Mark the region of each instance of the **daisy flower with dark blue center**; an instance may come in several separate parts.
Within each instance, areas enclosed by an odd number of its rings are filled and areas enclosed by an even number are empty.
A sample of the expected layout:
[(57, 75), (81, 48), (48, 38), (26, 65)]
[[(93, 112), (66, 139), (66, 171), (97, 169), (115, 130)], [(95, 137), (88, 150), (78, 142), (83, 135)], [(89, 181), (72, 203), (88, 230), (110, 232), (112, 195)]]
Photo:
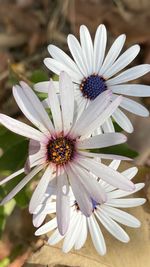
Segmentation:
[[(143, 64), (123, 70), (135, 59), (140, 50), (140, 46), (136, 44), (132, 46), (120, 55), (122, 49), (124, 45), (126, 37), (125, 34), (120, 35), (114, 42), (106, 55), (107, 34), (105, 26), (101, 24), (97, 29), (93, 43), (89, 32), (86, 26), (82, 25), (80, 28), (80, 43), (74, 35), (69, 34), (67, 40), (68, 45), (72, 58), (70, 57), (60, 49), (54, 45), (49, 45), (48, 50), (52, 58), (45, 58), (44, 62), (48, 69), (59, 75), (62, 70), (66, 71), (72, 78), (75, 85), (76, 99), (79, 111), (82, 112), (88, 105), (92, 101), (105, 91), (110, 90), (112, 91), (112, 96), (111, 101), (115, 99), (119, 95), (123, 95), (123, 99), (119, 106), (112, 115), (102, 126), (103, 132), (114, 131), (114, 127), (112, 121), (113, 118), (124, 130), (130, 133), (133, 131), (133, 126), (129, 119), (125, 114), (123, 110), (126, 110), (132, 113), (141, 116), (146, 117), (150, 114), (147, 109), (139, 103), (127, 97), (127, 96), (138, 97), (150, 97), (150, 86), (141, 84), (134, 83), (130, 84), (129, 82), (141, 77), (150, 71), (150, 65), (146, 64)], [(44, 92), (48, 92), (48, 85), (46, 82), (42, 82), (35, 85), (35, 90)]]
[[(129, 242), (130, 238), (126, 231), (125, 231), (121, 225), (123, 225), (134, 228), (138, 228), (141, 224), (139, 220), (132, 215), (122, 209), (130, 208), (139, 206), (145, 203), (145, 199), (132, 196), (128, 198), (131, 194), (138, 192), (144, 187), (144, 183), (135, 183), (135, 189), (132, 193), (121, 190), (114, 187), (99, 179), (99, 182), (105, 191), (107, 196), (107, 200), (101, 204), (96, 201), (92, 198), (92, 204), (93, 210), (91, 216), (87, 217), (82, 213), (73, 193), (71, 189), (69, 194), (70, 204), (70, 221), (68, 229), (65, 235), (61, 235), (59, 232), (56, 218), (55, 217), (47, 222), (41, 226), (41, 225), (48, 214), (53, 215), (56, 211), (56, 199), (54, 190), (53, 186), (53, 193), (50, 185), (48, 189), (53, 195), (49, 198), (45, 197), (33, 215), (33, 223), (35, 227), (40, 227), (36, 230), (35, 235), (40, 236), (38, 235), (46, 234), (53, 230), (55, 230), (51, 234), (48, 239), (48, 244), (54, 245), (63, 240), (62, 250), (66, 253), (70, 251), (73, 248), (77, 250), (81, 249), (84, 245), (87, 239), (88, 233), (90, 233), (93, 244), (95, 248), (100, 255), (106, 255), (106, 245), (105, 240), (101, 226), (102, 226), (114, 237), (120, 241), (124, 243)], [(121, 173), (127, 180), (131, 180), (135, 176), (137, 172), (137, 167), (132, 167)], [(111, 170), (117, 169), (119, 165), (119, 161), (112, 161), (109, 167), (113, 169)]]

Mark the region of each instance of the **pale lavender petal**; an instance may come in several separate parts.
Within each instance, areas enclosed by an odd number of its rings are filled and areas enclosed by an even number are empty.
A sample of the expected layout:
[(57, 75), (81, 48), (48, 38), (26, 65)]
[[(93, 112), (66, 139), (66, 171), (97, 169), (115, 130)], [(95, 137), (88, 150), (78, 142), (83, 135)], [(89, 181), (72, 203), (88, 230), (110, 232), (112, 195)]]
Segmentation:
[[(61, 235), (64, 235), (66, 232), (68, 228), (70, 219), (70, 209), (69, 196), (67, 192), (69, 190), (67, 189), (69, 186), (67, 178), (67, 174), (64, 172), (65, 173), (57, 177), (57, 194), (56, 203), (57, 217), (57, 221), (58, 229)], [(63, 191), (65, 190), (66, 192)]]
[(106, 253), (106, 246), (104, 238), (100, 228), (95, 218), (94, 214), (93, 214), (88, 218), (87, 219), (88, 225), (91, 236), (93, 243), (94, 246), (97, 251), (100, 255), (105, 255)]
[(90, 197), (88, 193), (86, 192), (85, 188), (79, 180), (77, 180), (77, 177), (76, 172), (75, 174), (69, 166), (68, 166), (66, 171), (67, 171), (68, 176), (74, 195), (76, 200), (79, 206), (81, 211), (82, 211), (85, 216), (90, 216), (92, 212), (93, 208), (92, 202)]
[(135, 187), (133, 183), (129, 180), (124, 177), (123, 175), (116, 171), (111, 168), (110, 167), (91, 159), (80, 157), (80, 164), (84, 167), (86, 168), (98, 177), (110, 184), (116, 187), (126, 191), (133, 191)]
[(103, 209), (98, 209), (95, 213), (98, 218), (103, 225), (109, 233), (113, 235), (114, 237), (122, 242), (126, 243), (129, 242), (130, 239), (126, 232), (113, 220), (111, 219)]
[[(99, 203), (102, 203), (106, 201), (107, 199), (107, 197), (105, 191), (101, 186), (96, 179), (93, 178), (90, 173), (81, 167), (77, 165), (72, 163), (72, 167), (75, 174), (76, 173), (77, 178), (83, 185), (89, 194), (91, 198), (92, 199)], [(80, 164), (80, 160), (76, 160), (76, 163)]]
[(24, 123), (14, 119), (6, 115), (2, 114), (0, 114), (0, 123), (2, 124), (11, 131), (18, 134), (23, 136), (29, 138), (39, 141), (39, 142), (43, 140), (44, 136), (44, 134), (43, 134), (39, 131)]
[(26, 83), (22, 82), (20, 82), (21, 85), (25, 95), (26, 95), (27, 99), (31, 101), (31, 105), (33, 105), (35, 110), (37, 114), (40, 119), (40, 120), (44, 125), (50, 132), (52, 135), (55, 131), (53, 125), (47, 113), (39, 99), (33, 91)]
[(74, 109), (74, 91), (73, 84), (71, 79), (65, 72), (61, 72), (59, 80), (60, 90), (60, 94), (62, 113), (63, 125), (64, 133), (67, 134), (70, 129), (71, 128), (73, 123)]
[(49, 165), (44, 173), (37, 186), (33, 194), (32, 195), (29, 205), (29, 212), (32, 213), (33, 213), (37, 206), (40, 204), (45, 193), (49, 183), (52, 178), (53, 180), (52, 171), (53, 173), (53, 169), (52, 165)]
[(103, 134), (91, 137), (87, 139), (81, 140), (78, 141), (78, 148), (81, 149), (87, 149), (102, 148), (119, 144), (126, 142), (127, 140), (126, 136), (120, 133), (105, 133)]
[(36, 237), (37, 236), (48, 233), (50, 231), (54, 230), (57, 226), (57, 224), (56, 217), (54, 218), (40, 227), (35, 233)]
[(3, 205), (13, 198), (26, 184), (30, 181), (33, 177), (34, 176), (43, 169), (43, 165), (41, 165), (36, 167), (27, 175), (27, 176), (20, 181), (16, 187), (14, 187), (14, 189), (1, 201), (0, 205)]

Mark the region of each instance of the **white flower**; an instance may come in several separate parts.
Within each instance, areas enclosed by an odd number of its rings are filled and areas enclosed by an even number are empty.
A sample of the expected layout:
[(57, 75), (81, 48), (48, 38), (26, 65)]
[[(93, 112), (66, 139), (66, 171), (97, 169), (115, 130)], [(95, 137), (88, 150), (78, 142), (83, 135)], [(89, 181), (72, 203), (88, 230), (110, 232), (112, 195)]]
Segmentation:
[[(104, 255), (106, 252), (106, 247), (105, 240), (103, 234), (101, 230), (101, 225), (103, 225), (107, 231), (117, 239), (122, 242), (127, 243), (130, 239), (128, 235), (122, 227), (118, 223), (131, 227), (135, 228), (140, 227), (140, 222), (138, 219), (126, 212), (121, 210), (120, 208), (127, 208), (136, 207), (141, 205), (145, 203), (145, 198), (123, 198), (140, 190), (144, 187), (144, 183), (139, 183), (135, 184), (135, 188), (134, 192), (130, 193), (122, 190), (117, 189), (104, 182), (101, 179), (99, 182), (104, 189), (107, 195), (107, 200), (104, 204), (99, 204), (93, 199), (93, 214), (89, 217), (85, 217), (83, 213), (80, 210), (78, 204), (73, 195), (70, 191), (70, 212), (71, 216), (68, 230), (64, 236), (60, 234), (57, 228), (57, 222), (55, 217), (40, 227), (35, 233), (36, 236), (40, 235), (45, 234), (55, 229), (52, 235), (49, 237), (48, 242), (50, 245), (54, 245), (60, 241), (60, 240), (64, 239), (62, 250), (67, 253), (74, 247), (77, 250), (82, 248), (86, 241), (88, 232), (90, 232), (91, 237), (94, 246), (97, 251), (100, 255)], [(41, 225), (47, 214), (55, 213), (56, 205), (55, 196), (53, 196), (52, 199), (48, 199), (41, 204), (33, 216), (33, 222), (34, 226), (38, 227)], [(127, 180), (131, 180), (135, 176), (137, 172), (137, 168), (133, 167), (128, 169), (122, 173), (125, 176)], [(118, 161), (113, 161), (110, 165), (110, 167), (116, 169), (118, 166)], [(99, 226), (98, 221), (100, 224)]]
[[(83, 110), (87, 105), (90, 102), (107, 89), (109, 89), (113, 92), (112, 99), (113, 100), (119, 95), (124, 95), (123, 100), (120, 104), (120, 108), (117, 108), (112, 117), (126, 132), (133, 132), (133, 126), (128, 118), (121, 109), (124, 109), (132, 113), (145, 117), (149, 115), (148, 110), (140, 104), (131, 99), (130, 99), (125, 96), (144, 97), (150, 96), (150, 86), (139, 84), (128, 84), (129, 81), (137, 79), (150, 71), (150, 65), (146, 64), (142, 64), (128, 69), (120, 73), (123, 69), (131, 63), (140, 51), (139, 45), (134, 45), (127, 49), (123, 54), (119, 56), (125, 42), (126, 36), (123, 34), (116, 39), (108, 52), (106, 56), (105, 55), (107, 39), (107, 34), (105, 26), (101, 25), (98, 27), (95, 35), (94, 44), (93, 43), (89, 32), (86, 26), (82, 25), (80, 28), (80, 44), (73, 34), (69, 34), (67, 40), (69, 49), (73, 58), (73, 60), (59, 48), (53, 45), (48, 45), (48, 50), (52, 58), (45, 58), (44, 62), (48, 69), (59, 75), (62, 70), (66, 71), (72, 78), (76, 86), (76, 98), (79, 108)], [(102, 127), (103, 131), (114, 131), (112, 120), (108, 119)], [(42, 82), (35, 85), (35, 90), (40, 91), (47, 92), (47, 82)]]
[(56, 91), (53, 87), (52, 81), (49, 82), (49, 89), (48, 96), (49, 106), (52, 112), (53, 124), (47, 113), (40, 101), (29, 86), (23, 82), (13, 87), (13, 95), (18, 105), (27, 118), (38, 128), (38, 130), (24, 123), (11, 118), (3, 114), (0, 114), (0, 122), (11, 131), (26, 137), (30, 139), (29, 148), (29, 156), (25, 167), (1, 181), (0, 185), (12, 179), (25, 171), (29, 173), (20, 182), (3, 200), (0, 204), (4, 204), (17, 194), (32, 178), (43, 169), (46, 169), (32, 196), (29, 206), (29, 211), (33, 212), (41, 201), (50, 181), (57, 177), (57, 214), (58, 226), (61, 233), (65, 233), (67, 229), (69, 221), (69, 206), (68, 193), (70, 184), (77, 200), (80, 208), (87, 217), (92, 213), (92, 205), (91, 198), (94, 198), (97, 202), (101, 203), (106, 200), (106, 195), (100, 184), (93, 178), (91, 178), (91, 173), (100, 177), (105, 181), (119, 188), (129, 191), (134, 190), (134, 184), (130, 181), (126, 180), (122, 175), (101, 163), (99, 163), (93, 158), (96, 156), (102, 158), (117, 158), (117, 156), (92, 153), (86, 151), (87, 149), (102, 148), (121, 143), (126, 141), (126, 137), (119, 133), (111, 133), (103, 134), (88, 138), (84, 137), (91, 134), (91, 132), (105, 121), (114, 111), (121, 101), (120, 97), (109, 105), (111, 96), (109, 91), (105, 92), (101, 95), (83, 112), (81, 117), (76, 120), (76, 113), (74, 110), (74, 98), (73, 85), (68, 75), (62, 72), (60, 76), (60, 103), (57, 96)]

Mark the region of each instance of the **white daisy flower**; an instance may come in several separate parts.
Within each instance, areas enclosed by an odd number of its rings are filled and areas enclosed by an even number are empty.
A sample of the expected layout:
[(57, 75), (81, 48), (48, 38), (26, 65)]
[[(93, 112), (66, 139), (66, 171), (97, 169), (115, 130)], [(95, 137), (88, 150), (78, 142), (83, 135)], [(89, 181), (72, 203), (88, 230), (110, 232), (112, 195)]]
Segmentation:
[(74, 110), (74, 95), (73, 84), (68, 75), (62, 72), (59, 81), (60, 89), (60, 102), (59, 102), (56, 91), (53, 87), (52, 81), (49, 82), (49, 89), (48, 96), (49, 106), (52, 113), (53, 123), (40, 101), (29, 86), (23, 82), (13, 87), (13, 95), (18, 105), (24, 114), (38, 129), (36, 129), (24, 123), (11, 118), (3, 114), (0, 114), (0, 122), (11, 131), (26, 137), (30, 139), (29, 148), (29, 157), (24, 168), (12, 174), (0, 182), (0, 185), (12, 179), (25, 171), (29, 173), (20, 182), (3, 200), (0, 204), (4, 204), (17, 194), (37, 173), (46, 168), (46, 169), (32, 196), (29, 206), (29, 211), (33, 212), (43, 197), (49, 183), (56, 175), (57, 179), (57, 216), (58, 226), (61, 233), (65, 233), (67, 229), (69, 221), (69, 206), (68, 193), (70, 184), (77, 200), (80, 208), (85, 215), (89, 217), (92, 212), (92, 205), (91, 198), (93, 198), (99, 203), (106, 201), (106, 194), (101, 186), (96, 180), (91, 178), (91, 172), (96, 175), (101, 177), (105, 181), (121, 189), (132, 191), (135, 185), (130, 181), (125, 179), (124, 176), (101, 163), (99, 163), (93, 158), (96, 156), (102, 158), (113, 158), (118, 156), (98, 154), (87, 152), (88, 149), (100, 148), (118, 144), (126, 141), (126, 137), (119, 133), (110, 133), (98, 135), (94, 137), (86, 138), (85, 136), (90, 135), (92, 131), (104, 122), (114, 111), (120, 103), (121, 99), (120, 97), (113, 102), (108, 106), (111, 96), (109, 91), (104, 92), (104, 96), (100, 96), (83, 112), (81, 117), (75, 120), (76, 114)]
[[(150, 65), (146, 64), (142, 64), (123, 71), (123, 69), (129, 65), (133, 61), (140, 51), (140, 46), (136, 44), (127, 49), (123, 54), (119, 56), (125, 42), (126, 36), (123, 34), (116, 39), (105, 57), (106, 50), (107, 36), (105, 25), (100, 25), (97, 29), (93, 43), (89, 32), (86, 26), (82, 25), (80, 28), (80, 44), (74, 35), (69, 34), (67, 40), (69, 49), (72, 56), (73, 60), (59, 48), (53, 45), (48, 45), (48, 50), (52, 58), (45, 58), (44, 62), (48, 69), (59, 75), (62, 70), (67, 72), (75, 83), (76, 93), (76, 98), (79, 108), (83, 110), (87, 105), (103, 92), (109, 89), (112, 91), (112, 101), (119, 95), (124, 95), (123, 100), (120, 105), (112, 115), (112, 117), (120, 126), (122, 128), (129, 133), (133, 131), (133, 126), (128, 118), (122, 110), (123, 109), (140, 116), (147, 117), (149, 114), (148, 110), (139, 103), (125, 96), (142, 97), (150, 96), (150, 86), (139, 84), (129, 84), (127, 83), (144, 75), (150, 71)], [(111, 120), (109, 118), (102, 128), (104, 132), (111, 131), (115, 131)], [(35, 85), (35, 90), (40, 91), (47, 92), (48, 87), (46, 82), (42, 82)]]
[[(96, 203), (98, 201), (92, 200), (93, 207), (93, 211), (91, 216), (87, 217), (82, 213), (74, 196), (71, 190), (70, 193), (70, 223), (67, 231), (65, 235), (61, 235), (58, 230), (57, 225), (57, 221), (55, 217), (40, 227), (35, 233), (37, 236), (48, 233), (50, 231), (55, 230), (49, 238), (47, 243), (54, 245), (64, 238), (62, 249), (65, 253), (69, 252), (73, 247), (77, 250), (81, 249), (85, 243), (89, 231), (95, 248), (100, 255), (104, 255), (106, 252), (106, 247), (105, 240), (103, 234), (101, 230), (101, 225), (103, 225), (107, 231), (117, 239), (122, 242), (127, 243), (130, 239), (128, 235), (125, 231), (119, 224), (135, 228), (140, 227), (140, 222), (138, 219), (126, 212), (121, 210), (120, 208), (127, 208), (136, 207), (141, 205), (145, 203), (145, 198), (125, 198), (140, 190), (144, 187), (144, 183), (139, 183), (135, 184), (135, 189), (132, 193), (117, 189), (104, 182), (100, 179), (99, 182), (104, 189), (107, 195), (107, 201), (102, 204)], [(54, 196), (53, 198), (43, 202), (36, 211), (33, 217), (33, 223), (35, 227), (39, 227), (42, 223), (47, 215), (55, 213), (56, 209), (56, 201)], [(135, 176), (137, 172), (137, 168), (133, 167), (128, 169), (122, 173), (125, 176), (127, 180), (131, 180)], [(111, 169), (116, 169), (118, 166), (118, 161), (113, 161), (110, 165)]]

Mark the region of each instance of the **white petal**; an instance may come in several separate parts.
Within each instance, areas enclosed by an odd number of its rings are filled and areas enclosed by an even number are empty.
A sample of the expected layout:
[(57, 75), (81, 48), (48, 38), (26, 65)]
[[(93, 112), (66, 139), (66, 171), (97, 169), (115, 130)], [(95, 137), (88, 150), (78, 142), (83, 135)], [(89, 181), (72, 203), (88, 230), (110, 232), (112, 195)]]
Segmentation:
[(66, 194), (63, 193), (63, 187), (67, 187), (68, 189), (68, 182), (66, 173), (64, 171), (64, 174), (63, 174), (58, 177), (57, 178), (57, 194), (56, 203), (57, 217), (57, 221), (58, 229), (61, 235), (64, 235), (66, 232), (68, 228), (70, 219), (70, 212), (69, 197), (66, 191)]
[[(21, 87), (17, 85), (13, 87), (13, 95), (19, 107), (27, 118), (40, 130), (44, 133), (47, 133), (48, 131), (48, 130), (45, 126), (43, 121), (40, 116), (36, 110), (36, 105), (35, 105), (31, 102), (33, 101), (32, 98), (28, 98), (28, 95), (26, 94), (26, 90), (25, 90)], [(29, 90), (31, 90), (30, 87)]]
[(144, 75), (150, 71), (150, 65), (146, 64), (142, 64), (137, 66), (136, 66), (128, 69), (123, 72), (117, 76), (113, 78), (108, 80), (106, 83), (106, 84), (108, 87), (114, 85), (124, 83), (138, 78)]
[(114, 237), (122, 242), (126, 242), (125, 243), (129, 242), (130, 239), (126, 232), (118, 225), (120, 224), (118, 224), (108, 216), (106, 212), (105, 212), (101, 209), (100, 209), (95, 212), (95, 213), (100, 221), (110, 234), (112, 234)]
[(135, 45), (131, 47), (124, 52), (115, 62), (112, 66), (103, 73), (104, 78), (107, 79), (108, 79), (120, 71), (133, 61), (134, 59), (138, 54), (140, 50), (140, 46), (139, 45)]
[[(122, 176), (123, 174), (128, 180), (132, 180), (132, 179), (136, 174), (138, 170), (136, 167), (132, 167), (122, 172)], [(116, 190), (113, 192), (118, 192), (118, 191), (122, 194), (126, 196), (127, 195), (133, 194), (135, 191), (138, 185), (135, 185), (135, 189), (134, 191), (129, 193), (129, 192), (124, 191), (120, 190)], [(105, 186), (105, 190), (108, 192), (114, 193), (110, 191), (112, 191), (116, 188), (112, 186), (111, 186), (107, 184)], [(111, 167), (111, 165), (108, 166)], [(143, 185), (144, 187), (144, 184)]]
[(99, 163), (94, 160), (90, 159), (86, 159), (82, 157), (80, 159), (80, 164), (92, 172), (98, 177), (110, 184), (116, 187), (126, 191), (133, 191), (135, 187), (133, 183), (129, 180), (124, 177), (123, 175), (109, 167), (101, 163)]
[(43, 82), (39, 82), (35, 84), (34, 85), (34, 90), (41, 93), (48, 93), (49, 81), (41, 81)]
[(49, 109), (49, 105), (48, 98), (44, 99), (42, 102), (43, 106), (45, 109)]
[(0, 181), (0, 186), (14, 178), (19, 175), (23, 173), (24, 172), (24, 168), (21, 169), (8, 176), (7, 177)]
[(143, 183), (137, 183), (139, 184), (135, 184), (135, 188), (133, 192), (129, 192), (131, 193), (121, 190), (117, 189), (119, 190), (115, 190), (111, 192), (109, 192), (108, 197), (109, 199), (114, 198), (120, 198), (131, 195), (132, 194), (137, 192), (143, 188), (145, 184)]
[(65, 237), (62, 250), (66, 253), (70, 251), (74, 245), (76, 240), (76, 238), (78, 234), (79, 227), (81, 219), (81, 213), (77, 213), (74, 219), (74, 220), (71, 221), (70, 226), (72, 227), (69, 227), (68, 231)]
[(105, 26), (102, 23), (97, 29), (95, 36), (94, 43), (94, 68), (93, 70), (95, 74), (99, 73), (99, 71), (103, 62), (106, 48), (107, 36), (107, 34)]
[(58, 61), (66, 66), (74, 72), (78, 74), (81, 79), (82, 79), (82, 76), (74, 61), (68, 56), (65, 52), (54, 45), (49, 45), (48, 48), (48, 50), (51, 56)]
[(102, 126), (103, 131), (104, 133), (115, 132), (115, 129), (111, 118), (108, 118), (104, 123)]
[[(88, 128), (88, 125), (91, 125), (93, 121), (94, 121), (98, 118), (96, 117), (100, 117), (100, 115), (103, 111), (108, 105), (110, 102), (111, 96), (111, 92), (108, 90), (106, 91), (100, 95), (93, 101), (90, 104), (84, 111), (79, 118), (71, 130), (71, 133), (75, 134), (77, 131), (79, 135), (82, 135), (82, 130), (86, 136), (86, 132), (85, 129)], [(93, 131), (95, 130), (92, 126)], [(98, 124), (95, 125), (98, 127)], [(90, 133), (91, 135), (91, 132)]]
[(19, 182), (7, 196), (1, 201), (0, 205), (3, 205), (13, 198), (30, 180), (39, 172), (43, 169), (43, 165), (39, 165), (41, 166), (36, 166), (28, 175)]
[(92, 212), (93, 208), (91, 199), (89, 195), (86, 191), (85, 188), (80, 181), (76, 179), (76, 173), (73, 172), (71, 168), (68, 167), (66, 171), (67, 171), (68, 176), (72, 190), (74, 194), (76, 200), (79, 206), (81, 211), (82, 211), (85, 216), (90, 216)]
[(77, 152), (80, 153), (78, 154), (91, 158), (97, 158), (95, 157), (105, 159), (110, 159), (115, 160), (113, 159), (120, 160), (129, 160), (127, 161), (133, 160), (127, 157), (117, 155), (111, 154), (107, 154), (97, 153), (82, 151), (81, 150)]
[(34, 140), (30, 139), (28, 149), (28, 157), (26, 162), (25, 167), (27, 174), (30, 171), (31, 167), (39, 164), (39, 162), (44, 162), (42, 163), (46, 162), (47, 158), (46, 159), (47, 155), (47, 149), (45, 144), (44, 143), (40, 143)]
[(56, 229), (53, 234), (52, 234), (48, 240), (48, 244), (53, 245), (54, 245), (61, 241), (64, 237), (65, 236), (60, 235), (59, 231), (57, 230), (59, 229)]
[[(120, 103), (122, 99), (123, 98), (117, 97), (119, 98), (114, 101), (106, 108), (105, 109), (99, 116), (96, 116), (98, 117), (94, 120), (93, 118), (93, 122), (91, 124), (87, 122), (87, 128), (84, 128), (84, 133), (87, 135), (89, 135), (94, 132), (92, 131), (95, 130), (97, 127), (97, 125), (101, 126), (114, 112), (120, 104)], [(90, 117), (90, 114), (89, 115)]]
[(39, 227), (43, 222), (45, 220), (46, 214), (40, 213), (38, 214), (33, 214), (33, 221), (32, 219), (33, 224), (35, 227)]
[(57, 226), (57, 224), (56, 217), (54, 218), (40, 227), (35, 233), (36, 237), (37, 236), (48, 233), (50, 231), (54, 230)]
[[(107, 91), (103, 93), (94, 100), (82, 114), (71, 130), (71, 135), (72, 133), (75, 137), (76, 135), (78, 136), (85, 135), (87, 136), (94, 132), (95, 129), (97, 129), (97, 125), (102, 125), (113, 113), (119, 105), (122, 99), (119, 96), (118, 99), (114, 101), (110, 104), (110, 93), (107, 89)], [(108, 105), (109, 102), (109, 107)]]
[(78, 121), (76, 120), (79, 119), (81, 115), (86, 108), (87, 106), (87, 102), (88, 100), (84, 98), (81, 96), (80, 95), (81, 100), (79, 104), (77, 102), (75, 97), (75, 108), (74, 117), (74, 121)]
[(29, 212), (32, 213), (33, 213), (37, 206), (40, 204), (43, 197), (45, 193), (47, 188), (50, 181), (53, 177), (52, 175), (53, 169), (52, 165), (49, 165), (44, 173), (37, 186), (33, 194), (32, 195), (29, 205)]
[(120, 133), (106, 133), (104, 134), (103, 134), (91, 137), (92, 138), (85, 139), (78, 142), (78, 148), (81, 149), (87, 149), (102, 148), (115, 145), (126, 142), (127, 139), (126, 136)]
[(109, 167), (114, 168), (112, 169), (117, 170), (119, 168), (121, 161), (119, 160), (113, 160), (109, 165)]
[(54, 128), (52, 123), (49, 117), (42, 104), (36, 95), (33, 91), (26, 83), (22, 81), (21, 83), (20, 81), (20, 84), (24, 93), (26, 96), (29, 102), (29, 99), (32, 106), (33, 104), (36, 113), (37, 115), (40, 119), (40, 120), (44, 125), (50, 132), (50, 133), (54, 133)]
[(104, 238), (99, 226), (93, 214), (88, 218), (87, 217), (88, 225), (90, 232), (93, 243), (94, 246), (97, 251), (100, 255), (105, 255), (106, 253), (106, 246)]
[[(107, 197), (104, 190), (95, 178), (94, 180), (93, 178), (89, 172), (77, 165), (72, 163), (72, 167), (75, 174), (76, 172), (77, 179), (82, 183), (86, 190), (89, 194), (91, 199), (92, 199), (99, 203), (102, 203), (106, 201)], [(79, 165), (80, 161), (77, 160), (76, 161)]]
[(86, 217), (82, 214), (81, 213), (81, 218), (80, 227), (78, 233), (78, 235), (76, 239), (75, 245), (75, 249), (78, 250), (82, 248), (86, 241), (87, 237), (87, 222)]
[(61, 101), (62, 115), (64, 131), (67, 134), (70, 129), (71, 128), (73, 123), (74, 109), (74, 91), (73, 84), (70, 77), (64, 72), (61, 72), (59, 81), (60, 87), (60, 95)]
[(71, 78), (72, 76), (73, 81), (77, 83), (80, 83), (80, 76), (76, 73), (74, 72), (69, 68), (60, 62), (52, 58), (45, 58), (44, 61), (44, 63), (49, 70), (50, 68), (50, 70), (58, 75), (60, 75), (61, 71), (65, 71), (68, 75), (70, 75)]
[(83, 78), (88, 76), (88, 74), (85, 63), (84, 63), (82, 51), (81, 47), (77, 39), (71, 34), (69, 34), (67, 40), (69, 49), (79, 69), (83, 76)]
[(41, 132), (28, 125), (24, 123), (14, 119), (6, 115), (2, 114), (0, 114), (0, 123), (2, 124), (11, 131), (18, 134), (23, 136), (29, 138), (39, 141), (42, 141), (44, 136)]
[(124, 208), (136, 207), (142, 205), (146, 202), (146, 199), (142, 198), (131, 198), (127, 199), (127, 198), (125, 199), (112, 199), (107, 201), (107, 205), (115, 207)]
[(123, 174), (123, 175), (127, 177), (127, 179), (131, 180), (133, 177), (134, 179), (134, 177), (137, 173), (138, 172), (138, 168), (136, 167), (132, 167), (130, 168), (129, 168), (121, 173)]
[(57, 94), (56, 93), (55, 87), (54, 86), (53, 81), (51, 81), (49, 82), (48, 95), (48, 102), (52, 113), (53, 121), (55, 126), (56, 132), (62, 132), (62, 120), (60, 106)]
[(48, 203), (44, 206), (43, 207), (41, 211), (42, 214), (49, 214), (56, 213), (56, 203), (54, 202), (46, 202)]
[(120, 53), (125, 42), (126, 38), (125, 34), (120, 35), (117, 39), (116, 39), (111, 47), (108, 52), (105, 59), (103, 64), (99, 71), (99, 75), (103, 75), (103, 73), (105, 73), (107, 69), (111, 67), (111, 66), (117, 58)]
[(84, 62), (84, 63), (86, 66), (88, 73), (88, 75), (91, 75), (93, 72), (93, 45), (92, 41), (88, 28), (84, 25), (83, 24), (80, 28), (80, 38), (81, 46)]
[[(39, 82), (35, 84), (34, 85), (34, 90), (38, 92), (44, 93), (48, 93), (49, 83), (49, 81), (42, 81), (44, 82)], [(57, 93), (59, 93), (59, 82), (57, 81), (53, 81), (53, 83)]]
[(118, 108), (116, 110), (112, 115), (112, 116), (119, 126), (127, 132), (130, 133), (134, 132), (133, 131), (133, 127), (130, 121), (126, 115)]
[(114, 93), (126, 95), (130, 96), (141, 97), (149, 97), (150, 95), (150, 86), (146, 85), (138, 84), (120, 84), (118, 85), (113, 85), (109, 87), (113, 92)]
[(126, 225), (130, 227), (134, 227), (135, 228), (140, 227), (141, 224), (139, 220), (133, 216), (128, 213), (123, 211), (109, 206), (104, 205), (100, 207), (102, 208), (101, 209), (105, 211), (112, 219), (124, 225)]
[(131, 99), (130, 99), (123, 97), (123, 99), (121, 103), (120, 102), (120, 107), (121, 107), (127, 110), (128, 111), (140, 116), (145, 117), (149, 116), (149, 112), (144, 106), (139, 103), (134, 101)]

